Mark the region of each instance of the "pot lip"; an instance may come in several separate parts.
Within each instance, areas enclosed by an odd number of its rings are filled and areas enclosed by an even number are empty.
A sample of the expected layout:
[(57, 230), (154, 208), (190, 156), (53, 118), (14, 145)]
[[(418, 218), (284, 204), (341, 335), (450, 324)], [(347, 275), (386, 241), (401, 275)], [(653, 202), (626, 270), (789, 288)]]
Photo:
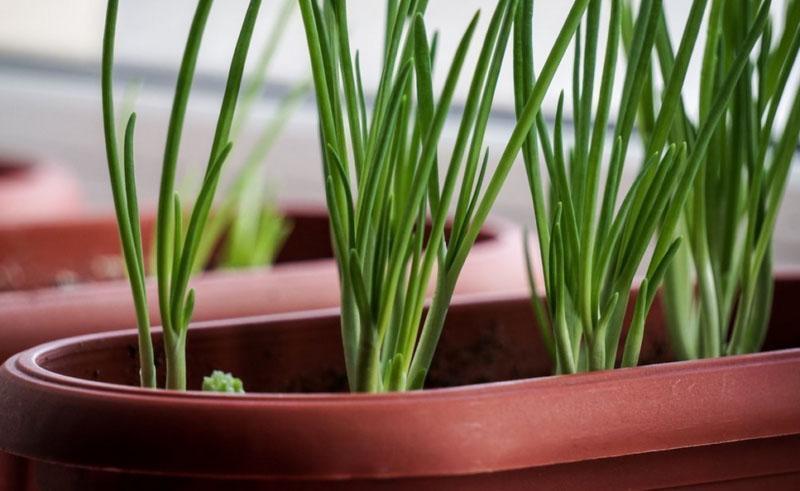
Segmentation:
[[(194, 277), (193, 284), (213, 283), (229, 281), (246, 276), (257, 276), (265, 274), (297, 274), (299, 264), (307, 274), (315, 274), (320, 270), (335, 267), (334, 257), (319, 257), (318, 258), (290, 261), (242, 269), (224, 269), (205, 271)], [(35, 298), (40, 302), (51, 297), (58, 300), (84, 296), (111, 289), (130, 289), (126, 279), (109, 279), (95, 281), (81, 282), (64, 289), (54, 286), (48, 286), (30, 289), (0, 291), (0, 307), (6, 303), (12, 305), (18, 302), (20, 298)], [(489, 235), (489, 239), (477, 241), (471, 249), (471, 255), (476, 259), (487, 256), (494, 257), (491, 252), (514, 247), (522, 242), (522, 229), (510, 220), (502, 217), (491, 216), (481, 228), (481, 233)], [(76, 227), (89, 227), (115, 220), (114, 214), (93, 212), (85, 213), (69, 214), (61, 219), (33, 221), (10, 226), (0, 223), (0, 234), (26, 235), (31, 232), (50, 228), (61, 230)], [(291, 200), (281, 200), (278, 204), (280, 210), (288, 216), (316, 218), (326, 217), (328, 212), (324, 204), (313, 201)], [(143, 215), (154, 214), (153, 210), (145, 209)]]
[[(116, 222), (116, 218), (112, 209), (104, 208), (81, 211), (60, 218), (21, 224), (10, 230), (2, 230), (4, 234), (16, 230), (26, 233), (32, 230), (36, 230), (56, 228), (60, 229), (73, 227), (92, 226), (109, 222)], [(278, 207), (283, 213), (307, 216), (319, 216), (323, 213), (327, 213), (324, 204), (311, 200), (277, 200)], [(154, 206), (144, 205), (140, 211), (143, 218), (155, 217), (156, 211)], [(39, 167), (35, 164), (32, 168)]]
[[(14, 232), (21, 233), (27, 233), (32, 230), (38, 230), (50, 228), (64, 228), (95, 225), (116, 220), (112, 210), (81, 211), (62, 217), (20, 224), (4, 228), (0, 223), (0, 231), (5, 234)], [(327, 217), (328, 211), (324, 203), (313, 200), (282, 199), (277, 201), (278, 209), (286, 215), (295, 215), (309, 217)], [(485, 222), (482, 228), (482, 232), (490, 234), (497, 240), (517, 240), (516, 234), (521, 228), (508, 218), (492, 214)], [(20, 166), (20, 168), (32, 171), (41, 168), (60, 168), (46, 162), (40, 163), (36, 162), (29, 166)], [(155, 216), (155, 208), (145, 206), (142, 210), (142, 216)], [(484, 240), (475, 242), (473, 249), (492, 243), (493, 241)], [(0, 159), (0, 168), (2, 168), (3, 159)]]
[[(407, 403), (505, 396), (528, 390), (550, 390), (565, 386), (576, 388), (601, 382), (621, 382), (646, 378), (654, 379), (690, 373), (713, 372), (747, 366), (797, 361), (800, 357), (800, 347), (709, 359), (669, 362), (625, 368), (567, 375), (552, 375), (523, 379), (403, 392), (372, 394), (348, 393), (250, 393), (239, 395), (220, 394), (190, 390), (185, 392), (162, 389), (156, 390), (89, 380), (60, 374), (44, 368), (40, 363), (43, 358), (58, 352), (101, 341), (112, 341), (127, 338), (136, 339), (136, 328), (77, 336), (48, 342), (14, 355), (4, 363), (3, 369), (15, 376), (65, 392), (70, 392), (97, 399), (120, 396), (133, 398), (142, 403), (155, 402), (159, 403), (170, 402), (185, 404), (223, 401), (230, 406), (302, 405), (307, 407), (333, 404), (354, 406), (389, 403)], [(297, 323), (322, 321), (339, 315), (339, 308), (327, 308), (308, 311), (282, 313), (193, 323), (190, 330), (218, 330), (232, 327), (270, 323)], [(528, 301), (528, 295), (520, 293), (500, 292), (457, 295), (451, 306), (479, 308), (485, 305)], [(161, 328), (153, 328), (153, 333), (161, 333)]]

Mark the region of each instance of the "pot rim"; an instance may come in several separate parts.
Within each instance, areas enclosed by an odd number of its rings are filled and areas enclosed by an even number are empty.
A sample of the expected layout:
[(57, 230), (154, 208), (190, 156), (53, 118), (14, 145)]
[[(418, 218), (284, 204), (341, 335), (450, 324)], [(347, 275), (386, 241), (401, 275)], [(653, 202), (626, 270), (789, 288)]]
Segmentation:
[[(5, 234), (22, 232), (27, 233), (31, 230), (51, 228), (66, 228), (106, 222), (116, 220), (112, 210), (90, 211), (80, 211), (61, 217), (50, 219), (45, 219), (8, 226), (0, 225), (0, 231)], [(276, 201), (278, 209), (286, 216), (297, 215), (311, 217), (320, 217), (328, 215), (328, 210), (323, 202), (312, 200), (288, 199), (280, 199)], [(485, 222), (481, 229), (482, 234), (489, 235), (498, 241), (503, 242), (517, 240), (521, 228), (511, 220), (502, 216), (492, 215)], [(155, 209), (151, 206), (144, 206), (141, 211), (142, 217), (155, 216)], [(495, 240), (477, 240), (472, 249), (492, 244)], [(45, 166), (31, 166), (32, 170), (38, 167), (57, 168), (59, 166), (47, 165)], [(333, 258), (325, 258), (329, 261)]]
[[(779, 362), (800, 357), (800, 347), (707, 359), (667, 362), (633, 367), (563, 375), (549, 375), (539, 377), (401, 392), (377, 393), (324, 392), (318, 393), (248, 393), (237, 395), (204, 392), (196, 390), (178, 391), (159, 388), (155, 390), (84, 379), (61, 374), (44, 368), (40, 363), (44, 358), (70, 348), (102, 340), (111, 341), (124, 338), (134, 338), (139, 334), (135, 328), (70, 337), (45, 343), (22, 352), (8, 359), (4, 365), (7, 370), (37, 381), (93, 395), (122, 394), (144, 400), (206, 401), (211, 400), (223, 400), (232, 405), (248, 405), (254, 402), (282, 404), (367, 404), (406, 399), (413, 401), (429, 399), (458, 399), (476, 397), (493, 397), (531, 389), (546, 390), (551, 387), (566, 385), (577, 387), (604, 381), (656, 378), (677, 373), (694, 373), (720, 370), (746, 364), (755, 365), (767, 362)], [(259, 325), (267, 322), (310, 321), (338, 318), (339, 308), (325, 308), (308, 311), (268, 314), (231, 319), (204, 321), (190, 324), (191, 331), (219, 330), (234, 326)], [(470, 305), (477, 306), (501, 303), (514, 303), (526, 300), (528, 296), (517, 293), (501, 292), (491, 294), (481, 293), (457, 295), (450, 306)], [(152, 328), (153, 335), (162, 333), (160, 326)]]

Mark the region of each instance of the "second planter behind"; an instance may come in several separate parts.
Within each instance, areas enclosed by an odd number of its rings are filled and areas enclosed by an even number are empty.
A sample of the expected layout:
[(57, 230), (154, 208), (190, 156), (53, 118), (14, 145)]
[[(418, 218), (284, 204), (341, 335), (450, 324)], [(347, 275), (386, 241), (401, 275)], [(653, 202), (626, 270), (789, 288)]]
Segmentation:
[[(78, 217), (60, 222), (44, 223), (0, 230), (0, 333), (0, 360), (4, 360), (13, 354), (42, 342), (81, 334), (135, 327), (136, 321), (128, 283), (120, 257), (118, 233), (113, 217)], [(240, 270), (212, 270), (198, 276), (192, 283), (197, 295), (194, 320), (213, 320), (339, 306), (339, 289), (337, 271), (331, 252), (327, 213), (321, 206), (286, 206), (282, 211), (292, 224), (292, 231), (273, 266)], [(494, 220), (486, 225), (465, 266), (458, 284), (457, 293), (523, 291), (526, 287), (522, 249), (521, 230), (501, 220)], [(151, 302), (151, 322), (160, 325), (156, 302)], [(152, 231), (152, 215), (143, 224), (143, 232)], [(155, 298), (155, 283), (148, 284), (148, 297)], [(145, 237), (145, 247), (148, 251), (151, 237)]]

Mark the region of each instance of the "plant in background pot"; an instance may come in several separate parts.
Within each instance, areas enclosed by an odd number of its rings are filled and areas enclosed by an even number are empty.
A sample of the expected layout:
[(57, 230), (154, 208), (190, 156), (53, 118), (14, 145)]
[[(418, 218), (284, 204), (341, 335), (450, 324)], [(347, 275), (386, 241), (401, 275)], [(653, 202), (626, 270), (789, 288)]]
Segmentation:
[[(677, 232), (687, 238), (685, 246), (680, 248), (672, 265), (667, 269), (664, 298), (673, 351), (682, 359), (740, 354), (758, 351), (763, 343), (772, 305), (773, 269), (771, 246), (773, 231), (800, 133), (800, 91), (796, 91), (782, 130), (775, 136), (776, 119), (800, 45), (800, 1), (787, 2), (784, 28), (774, 44), (771, 18), (761, 33), (759, 52), (748, 60), (727, 104), (721, 114), (713, 112), (720, 91), (729, 89), (724, 72), (734, 65), (738, 55), (751, 49), (752, 39), (743, 35), (763, 20), (757, 14), (760, 2), (750, 0), (742, 2), (714, 1), (711, 7), (700, 77), (699, 118), (694, 122), (680, 99), (678, 119), (666, 136), (653, 130), (653, 89), (650, 85), (641, 101), (640, 127), (647, 141), (667, 137), (672, 142), (685, 141), (691, 151), (700, 146), (698, 178), (685, 189), (688, 194), (682, 213), (675, 217)], [(651, 73), (664, 75), (673, 62), (673, 52), (663, 13), (655, 36), (660, 70), (650, 69)], [(721, 118), (707, 143), (699, 140), (700, 130), (712, 118)], [(670, 223), (665, 223), (662, 242), (671, 237)], [(697, 289), (687, 287), (697, 283)]]
[[(291, 229), (291, 224), (268, 194), (263, 179), (264, 164), (272, 147), (308, 90), (308, 81), (295, 84), (281, 100), (277, 109), (259, 133), (256, 141), (250, 149), (232, 183), (223, 195), (222, 201), (209, 218), (199, 244), (194, 267), (197, 272), (212, 266), (219, 269), (256, 267), (271, 264), (283, 245)], [(245, 82), (231, 128), (231, 140), (235, 142), (249, 120), (255, 104), (264, 88), (267, 73), (296, 5), (295, 0), (285, 0), (272, 23), (267, 39), (258, 56), (251, 74)]]

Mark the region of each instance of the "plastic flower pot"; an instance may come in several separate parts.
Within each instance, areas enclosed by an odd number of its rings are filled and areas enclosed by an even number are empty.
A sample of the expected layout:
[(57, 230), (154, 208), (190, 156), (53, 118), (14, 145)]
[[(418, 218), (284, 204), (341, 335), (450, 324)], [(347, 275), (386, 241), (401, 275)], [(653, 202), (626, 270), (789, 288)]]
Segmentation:
[(27, 489), (415, 489), (467, 490), (506, 489), (605, 489), (681, 487), (790, 488), (800, 483), (800, 340), (795, 303), (800, 291), (800, 276), (778, 275), (770, 336), (764, 353), (690, 362), (670, 362), (658, 306), (653, 311), (643, 353), (644, 367), (566, 376), (551, 376), (543, 346), (538, 341), (528, 298), (523, 296), (487, 298), (461, 297), (451, 308), (426, 391), (380, 395), (346, 395), (337, 312), (318, 311), (194, 325), (188, 346), (189, 387), (198, 388), (202, 376), (216, 368), (231, 371), (244, 379), (249, 393), (241, 396), (137, 389), (136, 341), (134, 332), (105, 333), (49, 343), (10, 358), (0, 372), (0, 448), (17, 455), (18, 473)]
[[(0, 229), (0, 361), (22, 350), (50, 340), (89, 333), (135, 327), (135, 315), (129, 287), (120, 255), (118, 234), (114, 217), (79, 217), (68, 220)], [(292, 231), (273, 266), (240, 270), (213, 270), (199, 275), (190, 282), (196, 293), (195, 320), (212, 320), (338, 306), (339, 300), (338, 274), (331, 250), (327, 212), (320, 206), (286, 206), (284, 212), (292, 224)], [(501, 220), (493, 220), (488, 223), (465, 264), (456, 293), (498, 292), (524, 289), (526, 284), (520, 229)], [(152, 229), (152, 214), (143, 225), (145, 251), (149, 249)], [(150, 304), (153, 325), (160, 324), (156, 301)], [(148, 290), (148, 298), (156, 299), (155, 282), (150, 282)]]
[(83, 206), (83, 202), (78, 181), (62, 167), (53, 163), (34, 159), (0, 157), (0, 226), (6, 227), (36, 221), (58, 219), (79, 212)]

